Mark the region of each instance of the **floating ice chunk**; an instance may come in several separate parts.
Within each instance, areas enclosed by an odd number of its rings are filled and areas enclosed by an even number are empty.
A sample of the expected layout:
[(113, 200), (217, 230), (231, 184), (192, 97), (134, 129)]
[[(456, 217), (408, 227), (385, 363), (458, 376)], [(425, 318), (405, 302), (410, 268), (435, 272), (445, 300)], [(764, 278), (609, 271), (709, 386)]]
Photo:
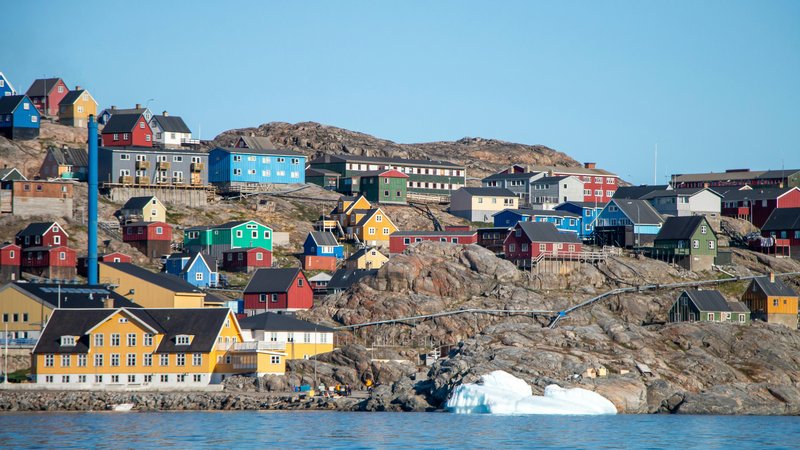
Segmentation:
[(479, 413), (498, 414), (542, 414), (583, 415), (616, 414), (616, 407), (602, 395), (580, 388), (565, 389), (555, 385), (550, 385), (545, 388), (544, 396), (533, 396), (531, 388), (526, 382), (503, 371), (495, 371), (482, 376), (479, 384), (463, 384), (456, 387), (446, 405), (447, 411), (463, 414)]

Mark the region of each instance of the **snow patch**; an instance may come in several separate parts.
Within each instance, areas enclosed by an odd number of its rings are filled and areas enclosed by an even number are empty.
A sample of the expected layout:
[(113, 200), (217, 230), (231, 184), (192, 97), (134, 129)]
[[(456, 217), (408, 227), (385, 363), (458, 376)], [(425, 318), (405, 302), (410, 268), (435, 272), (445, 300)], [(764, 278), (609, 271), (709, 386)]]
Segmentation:
[(463, 384), (456, 387), (446, 405), (448, 411), (463, 414), (483, 413), (488, 414), (540, 414), (563, 415), (585, 415), (616, 414), (616, 406), (600, 394), (581, 388), (566, 389), (556, 385), (547, 385), (543, 396), (534, 396), (530, 386), (524, 381), (504, 371), (498, 370), (482, 376), (478, 384)]

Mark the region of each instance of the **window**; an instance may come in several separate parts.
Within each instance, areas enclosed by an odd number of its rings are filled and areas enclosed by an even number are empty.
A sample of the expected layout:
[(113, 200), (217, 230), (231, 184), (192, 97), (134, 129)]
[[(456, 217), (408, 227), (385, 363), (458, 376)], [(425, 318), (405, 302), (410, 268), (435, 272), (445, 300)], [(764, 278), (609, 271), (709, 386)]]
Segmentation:
[(190, 336), (186, 335), (178, 335), (176, 338), (176, 344), (179, 345), (189, 345), (190, 343)]
[(389, 228), (383, 228), (383, 235), (389, 235), (390, 233)]
[(713, 250), (715, 247), (715, 241), (708, 241), (708, 246), (710, 250)]
[(130, 353), (128, 354), (127, 355), (127, 366), (136, 366), (136, 354)]
[(192, 365), (195, 366), (200, 366), (202, 363), (202, 354), (200, 353), (194, 353), (192, 357)]
[(278, 333), (276, 332), (271, 332), (270, 335), (270, 342), (277, 342), (278, 338)]
[(280, 356), (271, 356), (271, 364), (280, 364)]
[(404, 242), (405, 245), (410, 245), (410, 238), (404, 238), (403, 242)]
[(86, 367), (87, 365), (87, 355), (85, 354), (79, 354), (77, 357), (77, 366), (80, 367)]
[(58, 93), (63, 93), (64, 91), (64, 87), (63, 85), (59, 85), (57, 89)]
[(169, 376), (165, 374), (161, 374), (163, 375), (160, 375), (160, 382), (163, 383), (168, 383)]
[(62, 375), (61, 379), (62, 383), (69, 383), (70, 381), (70, 376), (68, 375)]
[(202, 375), (200, 374), (194, 374), (193, 377), (193, 381), (196, 383), (198, 383), (202, 381)]
[(53, 367), (54, 365), (54, 355), (50, 354), (46, 355), (45, 356), (45, 367)]
[(145, 127), (145, 125), (144, 121), (140, 121), (142, 122), (139, 122), (139, 127), (140, 129), (144, 129)]
[(152, 383), (152, 381), (153, 375), (149, 374), (143, 375), (144, 383)]
[(185, 353), (179, 353), (177, 354), (176, 355), (176, 365), (179, 366), (184, 366), (185, 364)]
[(118, 354), (111, 354), (110, 356), (111, 360), (110, 361), (110, 365), (113, 367), (118, 367), (120, 364), (120, 355)]
[(54, 377), (51, 375), (46, 375), (45, 378), (45, 382), (48, 383), (53, 383)]
[(103, 383), (103, 375), (95, 375), (94, 379), (95, 381), (95, 383)]
[(512, 253), (516, 251), (516, 249), (515, 244), (512, 243), (508, 245), (508, 251)]
[(236, 233), (236, 237), (238, 238), (242, 238), (243, 236), (243, 232), (241, 230), (237, 230)]
[(143, 355), (143, 366), (148, 367), (152, 366), (152, 357), (153, 355), (149, 353)]
[(273, 303), (277, 303), (278, 301), (278, 294), (271, 294), (271, 302)]
[(377, 215), (375, 216), (376, 222), (382, 222), (382, 215)]
[(248, 162), (256, 162), (257, 159), (256, 156), (248, 156), (247, 159)]
[(283, 163), (285, 162), (285, 158), (283, 157), (277, 157), (276, 160), (278, 163)]
[(298, 287), (302, 287), (303, 285), (303, 280), (302, 278), (298, 278), (297, 285)]
[(61, 357), (61, 367), (70, 367), (71, 359), (69, 354), (62, 354)]
[(120, 334), (116, 333), (112, 333), (114, 334), (111, 334), (111, 341), (110, 345), (113, 346), (119, 346), (120, 344)]
[(182, 156), (173, 156), (173, 162), (182, 162)]
[(262, 303), (266, 302), (267, 298), (267, 294), (260, 294), (259, 297), (259, 302)]
[[(256, 255), (256, 260), (258, 261), (262, 261), (263, 259), (263, 253), (259, 252), (257, 252)], [(229, 257), (231, 256), (230, 254)]]
[(707, 232), (707, 226), (703, 225), (701, 227), (701, 234), (706, 234)]
[(712, 322), (715, 321), (714, 313), (708, 313), (707, 316), (707, 320)]
[(63, 346), (75, 346), (75, 337), (73, 336), (62, 336), (60, 345)]
[(699, 240), (693, 240), (692, 243), (692, 247), (695, 249), (699, 249)]
[(62, 251), (63, 252), (59, 252), (59, 260), (63, 261), (66, 260), (66, 253)]
[(520, 251), (525, 252), (529, 251), (528, 250), (528, 244), (526, 243), (522, 243), (520, 247)]
[(159, 365), (162, 366), (168, 366), (169, 359), (169, 355), (167, 354), (161, 354), (159, 358)]
[(371, 228), (373, 227), (369, 228), (368, 229), (368, 234), (370, 235), (374, 235), (375, 233), (375, 228)]
[(102, 354), (95, 354), (94, 357), (94, 366), (97, 367), (102, 367), (104, 362), (103, 359), (104, 355)]
[(539, 244), (539, 251), (542, 252), (546, 251), (546, 244), (541, 243), (543, 244)]
[(130, 374), (127, 377), (127, 382), (130, 383), (135, 383), (136, 381), (136, 375)]
[(242, 156), (238, 155), (234, 155), (233, 157), (233, 161), (236, 162), (241, 162), (242, 160)]
[(195, 275), (196, 282), (197, 281), (202, 281), (203, 279), (204, 274), (199, 272)]
[(234, 169), (233, 172), (234, 175), (240, 175), (242, 174), (242, 170), (240, 169)]
[(122, 138), (124, 140), (128, 140), (129, 138), (129, 134), (127, 133), (123, 133)]
[(263, 235), (265, 240), (270, 238), (270, 231), (266, 230), (268, 231), (264, 231)]
[(85, 375), (79, 375), (78, 378), (78, 383), (86, 383), (87, 381), (87, 376)]
[(137, 337), (135, 333), (130, 333), (128, 334), (127, 335), (127, 346), (132, 347), (137, 345)]

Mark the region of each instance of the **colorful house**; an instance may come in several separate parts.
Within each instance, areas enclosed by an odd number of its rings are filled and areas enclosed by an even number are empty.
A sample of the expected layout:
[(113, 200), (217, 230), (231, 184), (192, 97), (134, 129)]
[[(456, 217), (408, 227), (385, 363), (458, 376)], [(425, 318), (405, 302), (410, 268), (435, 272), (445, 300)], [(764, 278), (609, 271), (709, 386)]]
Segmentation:
[(32, 352), (32, 374), (36, 383), (57, 386), (73, 386), (83, 389), (107, 389), (112, 386), (133, 386), (146, 389), (172, 389), (184, 387), (197, 387), (220, 383), (228, 376), (249, 374), (258, 375), (285, 373), (285, 353), (260, 348), (254, 343), (243, 342), (242, 333), (234, 313), (227, 308), (183, 309), (172, 308), (158, 309), (118, 308), (112, 309), (59, 310), (54, 312)]
[(595, 223), (595, 238), (599, 244), (623, 247), (633, 247), (652, 243), (663, 225), (663, 219), (648, 201), (632, 199), (612, 199), (600, 213)]
[(397, 231), (390, 236), (390, 241), (389, 250), (390, 254), (403, 253), (407, 247), (415, 243), (425, 241), (443, 242), (462, 245), (477, 244), (477, 231), (473, 230), (446, 230), (440, 231)]
[(40, 114), (47, 116), (57, 116), (59, 112), (59, 107), (60, 103), (67, 94), (69, 90), (65, 82), (59, 78), (50, 78), (46, 79), (36, 79), (25, 94), (29, 97)]
[(122, 226), (123, 241), (137, 249), (149, 258), (160, 258), (161, 256), (170, 254), (172, 250), (172, 226), (164, 222), (148, 222), (143, 221), (128, 223)]
[(0, 97), (0, 136), (13, 140), (28, 140), (33, 139), (39, 136), (40, 122), (40, 114), (29, 98), (23, 95), (13, 95)]
[(583, 202), (578, 202), (570, 201), (562, 203), (554, 208), (557, 211), (565, 211), (580, 216), (580, 225), (578, 234), (581, 239), (586, 240), (592, 236), (596, 219), (605, 206), (605, 203)]
[(698, 215), (705, 215), (709, 217), (718, 217), (721, 212), (721, 201), (722, 195), (710, 189), (702, 188), (685, 188), (683, 189), (669, 189), (654, 191), (642, 196), (641, 199), (649, 201), (659, 214), (678, 217)]
[(464, 218), (471, 221), (491, 222), (494, 214), (506, 209), (517, 209), (519, 199), (515, 193), (505, 188), (485, 187), (463, 187), (452, 193), (450, 206), (448, 211), (453, 215)]
[(741, 324), (749, 323), (750, 317), (750, 310), (742, 302), (730, 302), (717, 290), (687, 290), (682, 292), (669, 311), (669, 322), (725, 322)]
[(274, 148), (226, 148), (218, 147), (209, 152), (209, 181), (224, 191), (258, 190), (269, 184), (305, 183), (305, 166), (306, 156), (290, 150), (281, 150)]
[(322, 295), (326, 294), (328, 285), (332, 278), (332, 276), (325, 272), (321, 272), (307, 279), (310, 284), (315, 295)]
[(89, 115), (97, 115), (97, 103), (88, 91), (80, 87), (82, 86), (76, 86), (75, 90), (69, 91), (59, 103), (59, 122), (68, 126), (84, 128), (87, 127)]
[(153, 115), (150, 109), (139, 104), (136, 104), (134, 108), (126, 108), (128, 109), (118, 108), (114, 105), (109, 108), (107, 108), (100, 112), (97, 117), (98, 124), (102, 125), (106, 125), (110, 119), (115, 114), (133, 114), (142, 115), (145, 119), (149, 123)]
[(723, 192), (722, 207), (722, 215), (739, 219), (747, 220), (757, 227), (762, 228), (774, 210), (784, 208), (800, 208), (800, 187), (761, 187), (751, 188), (747, 187)]
[(272, 251), (259, 247), (246, 247), (223, 251), (222, 257), (222, 261), (223, 270), (230, 272), (242, 272), (249, 273), (260, 268), (267, 268), (272, 266)]
[(370, 270), (371, 269), (380, 269), (388, 260), (389, 258), (375, 248), (362, 248), (349, 256), (345, 261), (345, 268), (353, 270), (358, 269)]
[(27, 181), (27, 179), (17, 168), (5, 166), (2, 168), (0, 168), (0, 189), (7, 190), (11, 189), (13, 181)]
[(16, 91), (8, 78), (3, 74), (5, 73), (0, 72), (0, 97), (5, 96), (11, 96), (16, 95)]
[(21, 247), (15, 244), (7, 243), (5, 244), (0, 244), (0, 283), (4, 283), (19, 280), (20, 276), (21, 258)]
[(152, 131), (154, 145), (166, 148), (180, 148), (184, 146), (199, 145), (199, 139), (192, 139), (192, 132), (181, 117), (170, 115), (167, 111), (163, 111), (162, 115), (153, 115), (148, 122)]
[(521, 268), (530, 268), (538, 260), (544, 258), (553, 258), (572, 259), (578, 256), (582, 251), (582, 242), (575, 233), (559, 231), (552, 223), (523, 221), (516, 224), (506, 238), (504, 242), (504, 253), (506, 258)]
[(21, 271), (40, 277), (57, 280), (71, 280), (76, 278), (77, 274), (77, 255), (76, 251), (64, 245), (58, 245), (54, 246), (33, 246), (22, 248)]
[(354, 194), (361, 193), (369, 202), (374, 202), (388, 204), (406, 204), (408, 180), (409, 176), (395, 169), (379, 170), (360, 172), (349, 177), (341, 178), (339, 191), (348, 194)]
[(167, 258), (164, 269), (165, 273), (177, 276), (193, 286), (202, 288), (217, 287), (219, 280), (216, 261), (211, 262), (204, 257), (201, 253), (195, 252), (190, 254), (182, 253), (174, 253)]
[(692, 271), (698, 271), (711, 270), (717, 255), (717, 236), (705, 216), (684, 216), (682, 217), (668, 217), (655, 239), (653, 245), (652, 254), (654, 258), (671, 262)]
[(344, 196), (340, 197), (336, 207), (330, 214), (331, 220), (325, 222), (325, 230), (339, 230), (348, 239), (354, 240), (358, 243), (371, 246), (388, 246), (389, 236), (398, 229), (380, 207), (374, 207), (362, 194), (356, 197)]
[(2, 320), (0, 327), (7, 327), (11, 339), (37, 339), (48, 322), (55, 309), (71, 309), (82, 310), (88, 308), (136, 307), (138, 306), (103, 285), (58, 284), (50, 283), (25, 283), (9, 283), (0, 287), (0, 313)]
[(532, 180), (529, 202), (532, 209), (552, 209), (557, 205), (566, 201), (584, 201), (584, 182), (581, 177), (573, 175), (563, 175), (559, 176), (546, 176)]
[(687, 188), (710, 187), (715, 189), (724, 187), (735, 188), (747, 185), (754, 188), (788, 186), (800, 186), (800, 169), (753, 170), (745, 169), (729, 169), (722, 172), (701, 173), (693, 174), (673, 174), (671, 179), (677, 188)]
[(552, 223), (559, 231), (572, 232), (577, 234), (581, 228), (581, 217), (577, 214), (568, 211), (558, 210), (509, 209), (506, 209), (493, 215), (494, 227), (512, 227), (519, 222), (545, 222)]
[(98, 151), (99, 181), (104, 184), (117, 184), (140, 186), (148, 186), (152, 185), (173, 187), (202, 188), (208, 186), (208, 174), (207, 169), (208, 153), (199, 150), (138, 147), (101, 147)]
[(307, 169), (305, 172), (305, 179), (307, 183), (315, 184), (329, 190), (338, 190), (340, 183), (340, 179), (341, 175), (339, 173), (325, 169)]
[(493, 252), (497, 255), (502, 255), (504, 251), (504, 242), (511, 229), (510, 227), (491, 227), (489, 228), (480, 228), (476, 230), (477, 232), (478, 245), (487, 249)]
[(348, 290), (360, 280), (366, 277), (373, 276), (377, 273), (378, 269), (355, 269), (343, 268), (336, 271), (333, 275), (327, 286), (327, 294), (337, 294)]
[(800, 259), (800, 207), (796, 208), (778, 208), (773, 211), (761, 228), (762, 235), (766, 237), (771, 237), (777, 239), (784, 240), (783, 245), (788, 245), (790, 249), (790, 255), (796, 259)]
[(86, 149), (80, 148), (60, 147), (50, 146), (48, 150), (42, 165), (39, 171), (40, 177), (51, 178), (73, 179), (79, 181), (86, 181), (88, 176), (88, 154)]
[(208, 298), (204, 292), (195, 286), (176, 276), (161, 272), (156, 273), (130, 263), (113, 263), (99, 262), (99, 279), (101, 283), (115, 286), (114, 291), (134, 302), (148, 308), (200, 308), (214, 306), (221, 306), (222, 302), (215, 298)]
[(796, 330), (798, 326), (798, 294), (780, 279), (775, 277), (774, 272), (767, 276), (754, 278), (742, 295), (742, 300), (752, 312), (752, 318), (770, 323), (777, 323), (788, 327), (792, 330)]
[(200, 252), (219, 260), (223, 257), (223, 252), (233, 249), (261, 247), (272, 252), (273, 248), (272, 239), (272, 229), (253, 220), (227, 222), (217, 226), (201, 226), (187, 228), (184, 232), (184, 250), (191, 252)]
[(249, 316), (262, 312), (273, 311), (290, 311), (307, 310), (313, 308), (313, 291), (303, 272), (297, 268), (266, 268), (257, 270), (252, 276), (244, 290), (244, 303), (245, 313)]
[(304, 251), (304, 255), (325, 256), (334, 257), (338, 259), (344, 259), (344, 249), (331, 232), (321, 232), (315, 231), (309, 233), (303, 245)]
[(133, 221), (154, 222), (166, 222), (166, 208), (163, 203), (154, 196), (140, 196), (129, 198), (124, 205), (120, 208), (119, 213), (120, 218), (125, 222)]
[(298, 319), (292, 314), (281, 314), (273, 312), (265, 312), (244, 318), (239, 322), (245, 341), (253, 341), (273, 347), (275, 350), (285, 352), (287, 360), (298, 359), (309, 359), (317, 355), (334, 351), (334, 330), (328, 327), (303, 320)]
[(24, 218), (46, 214), (52, 216), (73, 218), (74, 205), (73, 198), (75, 183), (68, 181), (47, 181), (37, 180), (33, 181), (21, 180), (13, 180), (11, 184), (11, 207), (13, 215)]
[(23, 248), (44, 246), (45, 247), (65, 245), (67, 244), (69, 236), (65, 230), (56, 222), (35, 222), (29, 224), (22, 230), (17, 233), (15, 237), (16, 244)]
[[(581, 167), (545, 166), (538, 166), (526, 167), (522, 173), (519, 166), (513, 166), (498, 173), (482, 179), (482, 187), (503, 187), (513, 191), (519, 195), (524, 205), (531, 206), (533, 198), (537, 197), (534, 187), (538, 180), (544, 177), (559, 177), (574, 176), (583, 183), (583, 199), (568, 198), (567, 201), (578, 200), (589, 202), (605, 203), (612, 198), (619, 185), (619, 177), (611, 172), (597, 168), (595, 163), (587, 162)], [(547, 197), (554, 197), (548, 193)], [(560, 203), (557, 199), (554, 203)]]
[(152, 131), (146, 119), (140, 114), (113, 114), (102, 130), (102, 143), (104, 147), (153, 147)]

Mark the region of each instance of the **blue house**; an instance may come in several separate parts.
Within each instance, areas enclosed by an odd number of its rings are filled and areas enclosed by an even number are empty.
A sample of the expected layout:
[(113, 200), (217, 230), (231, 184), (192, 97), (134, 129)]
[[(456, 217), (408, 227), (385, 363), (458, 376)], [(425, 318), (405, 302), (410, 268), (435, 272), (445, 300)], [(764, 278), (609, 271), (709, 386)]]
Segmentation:
[(304, 243), (304, 255), (309, 256), (333, 256), (339, 259), (344, 259), (344, 250), (342, 246), (331, 232), (319, 232), (315, 231), (309, 233)]
[(569, 201), (562, 203), (555, 207), (555, 210), (569, 212), (580, 216), (580, 227), (577, 235), (582, 239), (588, 239), (592, 234), (594, 230), (595, 220), (599, 214), (605, 207), (605, 203)]
[(183, 279), (194, 286), (201, 288), (213, 287), (217, 286), (219, 279), (216, 267), (216, 263), (211, 264), (201, 253), (194, 252), (190, 254), (177, 253), (170, 255), (165, 264), (165, 272), (169, 274), (175, 275)]
[(5, 75), (0, 71), (0, 97), (7, 96), (13, 96), (17, 94), (13, 86)]
[(209, 152), (209, 182), (216, 185), (224, 191), (240, 191), (244, 189), (255, 189), (264, 184), (274, 184), (305, 183), (305, 174), (306, 156), (290, 150), (278, 150), (270, 143), (263, 143), (263, 138), (256, 141), (261, 145), (252, 145), (248, 147), (244, 140), (237, 143), (237, 147), (224, 148), (218, 147)]
[(648, 201), (635, 199), (612, 199), (599, 214), (595, 222), (595, 235), (598, 244), (625, 247), (641, 246), (645, 244), (653, 243), (664, 222), (663, 219)]
[(513, 227), (519, 222), (546, 222), (553, 223), (556, 228), (560, 231), (573, 232), (577, 234), (581, 228), (581, 219), (580, 215), (569, 211), (547, 210), (517, 209), (506, 209), (497, 213), (493, 214), (494, 227)]
[(30, 99), (25, 95), (0, 96), (0, 135), (13, 140), (24, 140), (33, 139), (39, 136), (40, 118), (40, 114)]

